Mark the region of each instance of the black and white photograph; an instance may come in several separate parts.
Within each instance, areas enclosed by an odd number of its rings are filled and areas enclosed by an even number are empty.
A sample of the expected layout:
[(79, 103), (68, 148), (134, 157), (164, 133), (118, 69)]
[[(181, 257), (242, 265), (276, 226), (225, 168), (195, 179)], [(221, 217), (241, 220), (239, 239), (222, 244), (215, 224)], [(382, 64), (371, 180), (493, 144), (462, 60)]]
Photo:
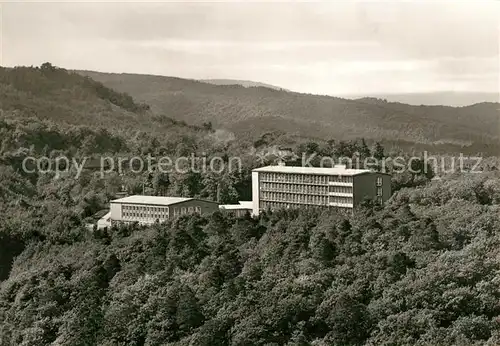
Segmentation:
[(500, 2), (492, 0), (322, 1), (167, 1), (78, 1), (0, 0), (0, 346), (452, 346), (500, 346)]

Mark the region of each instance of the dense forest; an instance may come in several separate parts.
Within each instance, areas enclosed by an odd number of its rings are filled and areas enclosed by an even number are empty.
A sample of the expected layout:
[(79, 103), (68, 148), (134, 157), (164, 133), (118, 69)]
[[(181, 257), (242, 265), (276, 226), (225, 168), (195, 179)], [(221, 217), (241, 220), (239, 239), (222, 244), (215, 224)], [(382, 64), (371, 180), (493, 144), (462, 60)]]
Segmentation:
[[(207, 198), (227, 203), (250, 199), (250, 171), (255, 167), (277, 161), (276, 146), (288, 144), (299, 157), (302, 153), (343, 157), (388, 157), (411, 154), (359, 138), (318, 140), (268, 131), (247, 141), (233, 136), (210, 122), (192, 126), (93, 80), (49, 65), (0, 70), (0, 135), (0, 345), (418, 345), (498, 345), (500, 341), (500, 175), (496, 158), (485, 159), (479, 172), (449, 174), (434, 181), (439, 172), (416, 174), (391, 172), (394, 195), (384, 207), (365, 202), (353, 215), (314, 209), (289, 210), (237, 218), (223, 212), (205, 216), (186, 216), (149, 227), (136, 225), (91, 231), (86, 227), (87, 219), (107, 206), (118, 192)], [(147, 155), (176, 157), (193, 153), (219, 157), (241, 156), (241, 171), (214, 173), (111, 172), (103, 177), (90, 167), (77, 178), (73, 174), (27, 173), (21, 167), (25, 156), (45, 156), (54, 160), (61, 155), (80, 160), (84, 157)]]
[[(11, 221), (11, 233), (2, 233), (2, 254), (17, 247), (20, 251), (7, 278), (0, 283), (0, 345), (393, 345), (497, 345), (500, 341), (500, 222), (499, 218), (500, 186), (498, 174), (484, 173), (473, 178), (457, 176), (416, 189), (401, 189), (384, 208), (365, 205), (350, 216), (316, 210), (291, 210), (265, 214), (256, 219), (245, 217), (237, 219), (219, 212), (207, 217), (186, 216), (166, 224), (147, 227), (131, 226), (90, 233), (65, 208), (51, 204), (39, 218), (18, 220), (18, 226)], [(14, 234), (29, 231), (20, 241)]]

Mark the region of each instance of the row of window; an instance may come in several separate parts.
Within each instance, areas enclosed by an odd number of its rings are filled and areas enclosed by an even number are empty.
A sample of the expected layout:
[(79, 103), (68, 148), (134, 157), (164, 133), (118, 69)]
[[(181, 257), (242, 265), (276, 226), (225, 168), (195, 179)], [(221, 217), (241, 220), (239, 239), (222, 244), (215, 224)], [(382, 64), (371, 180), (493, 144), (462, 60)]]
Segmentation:
[(275, 202), (266, 201), (262, 201), (260, 205), (261, 209), (265, 210), (268, 209), (278, 209), (293, 208), (294, 206), (292, 205), (287, 203)]
[(201, 207), (197, 206), (193, 207), (188, 207), (174, 208), (174, 216), (196, 213), (201, 214)]
[(157, 219), (164, 220), (168, 218), (169, 212), (168, 207), (149, 206), (141, 205), (122, 205), (122, 218), (131, 220), (134, 219), (153, 219), (153, 220)]
[[(267, 182), (287, 183), (306, 184), (310, 184), (325, 185), (329, 183), (353, 183), (353, 176), (335, 175), (328, 176), (326, 175), (295, 174), (285, 173), (265, 173), (260, 173), (260, 180)], [(377, 186), (382, 186), (383, 182), (382, 177), (377, 177), (376, 182)]]
[(295, 194), (291, 193), (276, 192), (272, 192), (262, 191), (260, 197), (261, 201), (267, 201), (286, 202), (300, 204), (323, 205), (327, 205), (330, 203), (353, 204), (353, 197), (337, 196), (330, 196), (308, 195)]
[[(305, 207), (295, 203), (293, 203), (269, 201), (261, 201), (260, 205), (260, 209), (264, 210), (269, 209), (275, 210), (277, 209), (298, 208), (298, 207), (302, 208)], [(321, 207), (326, 207), (326, 205), (317, 205)], [(315, 205), (310, 205), (311, 207), (315, 207)]]
[(329, 186), (329, 192), (332, 193), (337, 193), (352, 194), (353, 192), (353, 188), (350, 186)]
[(279, 173), (267, 173), (263, 172), (265, 173), (261, 173), (260, 178), (261, 180), (271, 182), (299, 183), (306, 184), (328, 184), (328, 176), (324, 175), (297, 174)]
[[(302, 208), (304, 207), (293, 203), (280, 202), (268, 201), (262, 201), (260, 204), (260, 208), (263, 210), (272, 209), (270, 210), (285, 209), (292, 208), (296, 208), (298, 207)], [(349, 208), (350, 207), (340, 205), (337, 207), (345, 207)], [(328, 207), (325, 205), (320, 205), (320, 207)], [(311, 207), (315, 207), (317, 206), (311, 205)]]
[(142, 205), (122, 205), (122, 211), (137, 211), (154, 212), (167, 213), (168, 215), (168, 207), (147, 206)]
[[(169, 215), (169, 207), (156, 207), (137, 205), (122, 205), (122, 217), (125, 219), (142, 219), (163, 220), (168, 219)], [(173, 215), (176, 216), (194, 213), (198, 213), (201, 214), (201, 206), (193, 206), (189, 207), (173, 208)]]
[(124, 219), (138, 219), (136, 218), (143, 219), (154, 219), (152, 220), (158, 219), (160, 220), (168, 218), (168, 214), (145, 213), (141, 212), (123, 212), (122, 215)]
[(298, 193), (310, 194), (321, 195), (328, 195), (328, 186), (300, 185), (302, 184), (271, 183), (263, 182), (261, 185), (261, 189), (267, 191), (289, 192)]
[(261, 185), (261, 190), (265, 191), (276, 192), (282, 192), (301, 193), (306, 194), (325, 195), (325, 197), (329, 193), (339, 193), (352, 194), (354, 189), (350, 186), (316, 186), (295, 184), (277, 183), (273, 183), (263, 182)]
[(284, 201), (292, 203), (303, 204), (324, 205), (328, 205), (328, 196), (312, 195), (306, 195), (290, 193), (278, 192), (274, 192), (262, 191), (260, 197), (261, 200), (274, 201)]
[(330, 203), (341, 204), (347, 204), (352, 205), (353, 203), (353, 198), (351, 197), (332, 196), (330, 196), (330, 197), (329, 201)]

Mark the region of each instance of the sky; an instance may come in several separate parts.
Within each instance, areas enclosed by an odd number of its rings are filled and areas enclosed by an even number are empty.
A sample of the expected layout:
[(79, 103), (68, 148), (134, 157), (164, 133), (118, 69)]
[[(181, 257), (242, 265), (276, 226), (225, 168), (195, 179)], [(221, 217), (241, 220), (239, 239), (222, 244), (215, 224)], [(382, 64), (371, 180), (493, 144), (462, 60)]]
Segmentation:
[(110, 72), (144, 73), (198, 79), (237, 79), (258, 81), (301, 92), (327, 95), (436, 92), (441, 91), (499, 92), (499, 1), (452, 1), (441, 2), (421, 1), (379, 2), (335, 1), (310, 3), (288, 2), (101, 2), (25, 2), (19, 0), (1, 4), (1, 43), (0, 66), (39, 65), (47, 61), (59, 67)]

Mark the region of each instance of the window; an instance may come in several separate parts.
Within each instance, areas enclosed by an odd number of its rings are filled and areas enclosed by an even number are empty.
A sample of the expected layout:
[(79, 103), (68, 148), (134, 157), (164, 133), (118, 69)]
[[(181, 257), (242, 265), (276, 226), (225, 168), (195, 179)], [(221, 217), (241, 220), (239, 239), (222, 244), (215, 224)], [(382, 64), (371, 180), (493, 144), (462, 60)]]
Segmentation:
[(383, 181), (382, 177), (377, 177), (376, 184), (378, 186), (382, 186), (383, 182)]
[(195, 209), (196, 213), (202, 214), (201, 213), (201, 207), (200, 206), (196, 206)]
[(181, 215), (187, 214), (186, 213), (186, 207), (182, 207), (181, 210)]
[(382, 188), (380, 187), (378, 187), (377, 190), (377, 196), (381, 197), (383, 194)]

